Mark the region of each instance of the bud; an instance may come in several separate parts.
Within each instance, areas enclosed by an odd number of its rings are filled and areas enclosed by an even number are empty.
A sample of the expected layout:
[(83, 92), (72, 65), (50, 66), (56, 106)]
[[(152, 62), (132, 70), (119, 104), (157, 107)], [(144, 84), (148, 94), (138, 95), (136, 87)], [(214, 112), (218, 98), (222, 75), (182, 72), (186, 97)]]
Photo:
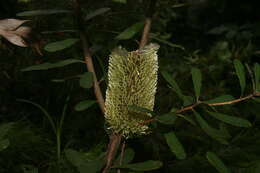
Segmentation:
[(128, 109), (130, 105), (134, 105), (148, 109), (153, 111), (156, 89), (157, 81), (158, 61), (157, 52), (160, 46), (156, 44), (150, 44), (143, 49), (129, 52), (122, 48), (115, 49), (110, 56), (109, 62), (108, 77), (108, 87), (106, 92), (105, 111), (105, 117), (111, 129), (116, 132), (120, 134), (126, 138), (143, 135), (148, 133), (148, 125), (141, 125), (142, 122), (152, 117), (149, 113), (140, 112), (136, 112)]

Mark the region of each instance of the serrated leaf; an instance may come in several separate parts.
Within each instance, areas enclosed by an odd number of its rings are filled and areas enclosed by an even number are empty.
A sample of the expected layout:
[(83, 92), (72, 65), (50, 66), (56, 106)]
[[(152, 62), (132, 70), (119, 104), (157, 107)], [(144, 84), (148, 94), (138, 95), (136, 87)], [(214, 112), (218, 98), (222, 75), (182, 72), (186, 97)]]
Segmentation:
[(127, 0), (113, 0), (111, 1), (116, 2), (126, 4), (127, 2)]
[(227, 143), (226, 139), (230, 136), (225, 133), (221, 132), (221, 131), (210, 126), (200, 115), (200, 114), (195, 111), (194, 112), (195, 116), (197, 121), (204, 132), (206, 133), (211, 137), (215, 139), (224, 144), (228, 144)]
[(87, 72), (82, 75), (81, 76), (79, 81), (80, 85), (82, 88), (86, 88), (87, 89), (92, 87), (93, 85), (93, 74), (91, 72)]
[(235, 59), (234, 62), (233, 61), (235, 67), (236, 73), (239, 79), (241, 90), (241, 95), (243, 94), (246, 86), (246, 78), (245, 69), (242, 63), (237, 59)]
[(250, 122), (249, 121), (238, 117), (226, 115), (226, 114), (219, 113), (215, 112), (207, 111), (209, 114), (210, 115), (215, 118), (226, 123), (230, 124), (234, 126), (241, 127), (250, 127), (252, 126)]
[(164, 136), (166, 139), (166, 141), (171, 150), (176, 156), (179, 159), (185, 159), (186, 157), (186, 153), (182, 145), (176, 136), (174, 132), (172, 132), (164, 134)]
[(170, 112), (165, 114), (164, 114), (160, 116), (156, 116), (156, 120), (161, 123), (164, 124), (170, 125), (174, 124), (176, 119), (177, 119), (176, 113), (172, 112)]
[(98, 9), (88, 14), (85, 18), (86, 21), (91, 19), (97, 16), (105, 13), (109, 11), (110, 10), (112, 9), (109, 8), (102, 8)]
[(135, 105), (129, 105), (128, 108), (129, 110), (139, 112), (148, 113), (152, 115), (154, 115), (154, 112), (149, 109)]
[(37, 65), (30, 66), (21, 70), (21, 71), (25, 72), (26, 71), (41, 70), (47, 70), (55, 68), (58, 68), (68, 65), (75, 63), (84, 63), (84, 61), (75, 59), (66, 59), (66, 60), (55, 62), (57, 63), (45, 63)]
[(257, 63), (254, 64), (254, 69), (255, 79), (256, 91), (259, 92), (260, 90), (260, 65)]
[(44, 10), (38, 10), (26, 11), (18, 13), (15, 15), (23, 17), (28, 16), (33, 16), (44, 15), (59, 14), (66, 13), (70, 13), (72, 12), (68, 10), (54, 9), (48, 9)]
[(196, 100), (198, 100), (200, 96), (201, 89), (202, 83), (202, 77), (201, 72), (200, 70), (196, 68), (192, 68), (191, 72), (192, 76), (193, 83), (196, 97)]
[(76, 111), (82, 111), (87, 109), (94, 105), (96, 102), (97, 101), (91, 100), (86, 100), (82, 101), (77, 104), (76, 105), (74, 108)]
[(131, 38), (136, 34), (141, 31), (144, 25), (144, 22), (140, 22), (133, 24), (133, 25), (126, 29), (116, 37), (116, 39), (121, 40), (126, 40)]
[(206, 157), (210, 164), (215, 167), (218, 171), (220, 173), (230, 173), (230, 171), (228, 169), (219, 157), (214, 153), (209, 151), (209, 152), (206, 153)]
[(204, 103), (209, 104), (218, 103), (231, 101), (235, 99), (233, 96), (229, 95), (224, 95), (220, 96), (216, 98), (206, 101), (204, 101)]
[(165, 71), (162, 71), (161, 73), (165, 80), (169, 83), (172, 88), (177, 94), (181, 99), (183, 96), (182, 92), (177, 83), (169, 73)]
[(7, 148), (10, 144), (10, 141), (7, 139), (3, 139), (1, 140), (0, 141), (0, 152)]
[(75, 43), (79, 41), (79, 39), (75, 38), (70, 38), (68, 39), (67, 39), (60, 41), (55, 42), (47, 44), (44, 48), (44, 50), (48, 51), (49, 52), (54, 52), (62, 50), (70, 47), (75, 44)]
[(161, 166), (162, 168), (162, 162), (158, 161), (150, 160), (147, 161), (138, 163), (128, 164), (117, 166), (113, 167), (116, 168), (124, 168), (129, 169), (135, 171), (149, 171), (159, 169)]

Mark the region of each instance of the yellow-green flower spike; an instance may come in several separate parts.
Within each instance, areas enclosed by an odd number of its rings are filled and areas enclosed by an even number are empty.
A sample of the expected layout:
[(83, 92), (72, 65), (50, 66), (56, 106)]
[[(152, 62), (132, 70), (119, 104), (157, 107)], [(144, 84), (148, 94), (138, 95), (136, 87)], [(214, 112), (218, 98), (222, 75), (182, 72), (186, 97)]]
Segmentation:
[(129, 52), (122, 48), (115, 49), (110, 56), (109, 62), (108, 77), (108, 87), (106, 92), (105, 111), (105, 117), (108, 123), (110, 128), (114, 131), (122, 135), (126, 138), (143, 135), (148, 133), (148, 125), (141, 125), (142, 122), (148, 119), (152, 116), (148, 113), (138, 112), (129, 110), (129, 105), (134, 105), (148, 109), (153, 111), (156, 89), (157, 81), (158, 61), (157, 52), (160, 46), (156, 44), (150, 44), (143, 49)]

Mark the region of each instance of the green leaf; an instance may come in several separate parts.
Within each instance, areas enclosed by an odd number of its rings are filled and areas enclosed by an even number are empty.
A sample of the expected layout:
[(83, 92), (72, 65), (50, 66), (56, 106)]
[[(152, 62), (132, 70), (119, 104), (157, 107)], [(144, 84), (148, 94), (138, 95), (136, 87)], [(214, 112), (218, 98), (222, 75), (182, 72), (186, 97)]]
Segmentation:
[(241, 95), (243, 94), (246, 86), (246, 80), (245, 69), (242, 63), (237, 59), (235, 59), (234, 62), (233, 61), (235, 67), (236, 73), (239, 79), (241, 90)]
[(260, 80), (259, 82), (260, 78), (260, 66), (257, 62), (255, 65), (254, 63), (254, 69), (255, 79), (256, 91), (259, 92), (260, 90)]
[(169, 46), (169, 47), (183, 49), (181, 50), (185, 50), (185, 48), (183, 46), (176, 44), (170, 42), (164, 39), (161, 39), (156, 36), (156, 34), (150, 33), (150, 38), (155, 40), (159, 42)]
[(112, 9), (109, 8), (102, 8), (98, 9), (88, 14), (85, 18), (86, 21), (91, 19), (97, 16), (105, 13), (109, 11), (110, 10)]
[(55, 62), (57, 63), (45, 63), (37, 65), (30, 66), (21, 70), (21, 71), (25, 72), (26, 71), (41, 70), (47, 70), (57, 68), (63, 67), (67, 65), (69, 65), (75, 63), (83, 63), (85, 62), (80, 60), (74, 59), (66, 59), (66, 60)]
[(50, 43), (45, 46), (44, 49), (45, 50), (49, 52), (54, 52), (62, 50), (70, 47), (75, 44), (75, 43), (79, 41), (79, 39), (75, 38), (71, 38), (67, 39), (60, 41)]
[(219, 173), (229, 173), (230, 171), (228, 169), (219, 157), (214, 153), (209, 151), (209, 152), (206, 153), (206, 157), (210, 164), (216, 168), (217, 169)]
[(192, 76), (193, 83), (196, 97), (196, 100), (198, 100), (200, 96), (201, 89), (202, 83), (202, 77), (201, 72), (200, 70), (196, 68), (192, 68), (191, 72)]
[(192, 125), (196, 126), (196, 123), (195, 122), (191, 117), (180, 114), (177, 115), (180, 117), (181, 117), (192, 124)]
[(7, 148), (10, 144), (9, 140), (7, 139), (3, 139), (1, 140), (0, 141), (0, 152)]
[(250, 127), (252, 126), (250, 122), (249, 121), (238, 117), (226, 115), (221, 113), (207, 111), (211, 116), (219, 120), (232, 125), (234, 126), (241, 127)]
[(161, 123), (164, 124), (170, 125), (174, 124), (176, 119), (177, 119), (176, 113), (172, 112), (170, 112), (165, 114), (164, 114), (160, 116), (156, 116), (156, 120)]
[(210, 126), (200, 115), (200, 114), (195, 111), (194, 112), (195, 116), (197, 121), (201, 127), (203, 131), (209, 135), (211, 137), (215, 139), (224, 144), (228, 144), (227, 143), (226, 139), (230, 137), (230, 136), (225, 133), (224, 133), (221, 131)]
[(93, 100), (85, 100), (83, 101), (82, 101), (77, 104), (76, 105), (74, 108), (76, 111), (83, 111), (89, 108), (95, 104), (97, 102)]
[(177, 83), (169, 73), (165, 71), (162, 71), (161, 73), (165, 80), (169, 83), (172, 88), (177, 94), (180, 98), (183, 98), (184, 97), (181, 90), (178, 85)]
[(52, 9), (49, 9), (45, 10), (40, 10), (26, 11), (18, 13), (15, 15), (23, 17), (27, 16), (31, 16), (46, 15), (57, 14), (68, 13), (72, 13), (71, 11), (67, 10)]
[(159, 169), (161, 166), (162, 168), (162, 162), (159, 161), (149, 160), (144, 162), (138, 163), (128, 164), (116, 166), (113, 168), (124, 168), (129, 169), (135, 171), (149, 171)]
[(92, 87), (93, 83), (93, 76), (91, 72), (87, 72), (82, 75), (81, 76), (79, 81), (80, 85), (82, 88), (86, 88), (87, 89)]
[[(124, 153), (124, 155), (121, 163), (124, 165), (124, 164), (128, 164), (129, 163), (134, 159), (135, 153), (133, 149), (129, 148), (127, 148)], [(115, 162), (117, 166), (118, 164), (120, 167), (119, 161), (120, 163), (120, 155), (119, 155)]]
[(114, 2), (126, 4), (127, 2), (127, 0), (111, 0)]
[(166, 139), (166, 141), (171, 150), (176, 156), (179, 159), (185, 159), (186, 157), (186, 153), (182, 145), (176, 136), (174, 132), (172, 132), (164, 134), (164, 136)]
[(126, 29), (116, 37), (116, 39), (121, 40), (126, 40), (131, 38), (136, 34), (141, 31), (144, 25), (144, 22), (140, 22), (133, 24), (133, 25)]
[(206, 101), (204, 101), (204, 103), (209, 104), (218, 103), (231, 101), (235, 99), (233, 96), (229, 95), (224, 95), (220, 96), (216, 98)]
[(129, 110), (137, 112), (150, 113), (148, 114), (154, 115), (154, 112), (149, 109), (135, 105), (129, 105), (128, 108)]
[(13, 127), (14, 123), (3, 123), (5, 124), (1, 124), (0, 127), (0, 140), (2, 140), (7, 134), (9, 130)]

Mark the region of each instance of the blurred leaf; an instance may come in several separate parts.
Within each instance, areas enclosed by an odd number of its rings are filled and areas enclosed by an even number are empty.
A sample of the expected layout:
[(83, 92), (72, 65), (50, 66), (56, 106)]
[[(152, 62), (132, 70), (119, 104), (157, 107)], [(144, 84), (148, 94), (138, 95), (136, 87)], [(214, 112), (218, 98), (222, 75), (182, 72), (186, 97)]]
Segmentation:
[(14, 123), (4, 123), (0, 125), (0, 140), (2, 140), (7, 134), (9, 130), (13, 127)]
[(203, 131), (213, 138), (224, 144), (228, 144), (227, 143), (226, 139), (230, 136), (224, 133), (219, 130), (212, 127), (200, 116), (200, 114), (195, 111), (194, 112), (195, 116), (197, 121), (201, 127)]
[(202, 83), (202, 77), (201, 72), (200, 70), (196, 68), (192, 68), (192, 71), (191, 69), (193, 83), (196, 97), (196, 100), (198, 100), (200, 96), (201, 89)]
[(138, 163), (128, 164), (116, 166), (113, 168), (124, 168), (129, 169), (135, 171), (149, 171), (153, 170), (158, 169), (161, 167), (162, 167), (162, 162), (158, 161), (150, 160), (147, 161)]
[(33, 16), (44, 15), (59, 14), (66, 13), (70, 13), (72, 12), (68, 10), (54, 9), (47, 9), (45, 10), (38, 10), (26, 11), (18, 13), (16, 15), (21, 17), (24, 16), (22, 17), (29, 16)]
[(170, 112), (165, 114), (164, 114), (160, 116), (156, 116), (156, 120), (161, 123), (164, 124), (170, 125), (174, 124), (176, 119), (177, 119), (176, 113), (172, 112)]
[(93, 85), (93, 74), (90, 72), (86, 72), (82, 75), (81, 76), (79, 82), (81, 87), (84, 88), (86, 88), (87, 89), (92, 87)]
[(254, 69), (255, 79), (256, 91), (259, 92), (260, 90), (260, 65), (257, 63), (254, 64)]
[(237, 117), (227, 115), (220, 113), (207, 111), (211, 116), (219, 120), (232, 125), (234, 126), (241, 127), (250, 127), (252, 126), (250, 122), (247, 120)]
[(229, 95), (224, 95), (220, 96), (216, 98), (206, 101), (204, 101), (204, 103), (209, 104), (218, 103), (231, 101), (235, 99), (233, 96)]
[(184, 50), (186, 49), (182, 46), (177, 44), (175, 44), (171, 43), (171, 42), (164, 39), (158, 38), (155, 34), (151, 33), (150, 35), (150, 39), (151, 38), (157, 41), (169, 46), (173, 48), (178, 48)]
[(57, 63), (49, 63), (47, 62), (42, 64), (30, 66), (21, 70), (21, 71), (25, 72), (26, 71), (41, 70), (46, 70), (56, 68), (58, 68), (68, 65), (75, 63), (84, 63), (84, 61), (75, 59), (66, 59), (66, 60), (55, 62)]
[(31, 165), (22, 165), (23, 173), (38, 173), (38, 168), (35, 167)]
[(72, 46), (73, 45), (80, 40), (76, 38), (70, 38), (68, 39), (67, 39), (60, 41), (55, 42), (47, 44), (44, 48), (46, 51), (50, 52), (54, 52), (62, 50)]
[(77, 111), (83, 111), (89, 108), (95, 104), (97, 102), (93, 100), (85, 100), (83, 101), (82, 101), (77, 104), (76, 105), (74, 109)]
[(85, 18), (86, 21), (91, 19), (97, 16), (105, 13), (109, 11), (110, 10), (112, 9), (109, 8), (102, 8), (98, 9), (88, 14)]
[(168, 72), (164, 71), (161, 72), (161, 73), (165, 80), (169, 83), (172, 88), (177, 94), (180, 98), (183, 98), (183, 95), (181, 90), (176, 82), (173, 78)]
[(127, 2), (127, 0), (113, 0), (111, 1), (116, 2), (126, 4)]
[(3, 139), (1, 140), (0, 141), (0, 152), (7, 148), (8, 147), (10, 143), (8, 139)]
[(219, 173), (230, 173), (230, 172), (223, 162), (222, 161), (215, 153), (211, 152), (207, 152), (206, 154), (207, 160), (208, 158), (209, 163), (217, 169)]
[(144, 25), (144, 22), (140, 22), (133, 24), (133, 25), (126, 29), (116, 37), (116, 39), (121, 40), (126, 40), (131, 38), (136, 34), (142, 30)]
[(179, 159), (185, 159), (186, 157), (186, 153), (182, 145), (178, 139), (173, 131), (172, 132), (165, 134), (164, 135), (165, 139), (166, 137), (166, 141), (171, 150), (176, 156)]
[(139, 112), (148, 113), (152, 115), (154, 115), (154, 112), (146, 108), (135, 105), (129, 105), (128, 108), (129, 110)]
[(235, 59), (234, 62), (233, 61), (235, 67), (236, 73), (239, 79), (241, 90), (241, 95), (243, 94), (246, 86), (246, 78), (245, 69), (242, 63), (237, 59)]
[(228, 31), (230, 29), (228, 27), (221, 25), (223, 26), (216, 27), (212, 29), (209, 31), (208, 30), (208, 34), (212, 34), (217, 35), (223, 34), (223, 33)]
[[(123, 165), (126, 164), (130, 163), (134, 158), (135, 154), (134, 150), (130, 148), (127, 148), (124, 153), (123, 160), (122, 158), (122, 163)], [(121, 166), (119, 165), (120, 159), (120, 155), (119, 155), (115, 162), (116, 163), (118, 164), (115, 164)]]
[(180, 117), (181, 117), (192, 124), (192, 125), (197, 126), (197, 125), (193, 119), (191, 117), (180, 114), (177, 115)]

